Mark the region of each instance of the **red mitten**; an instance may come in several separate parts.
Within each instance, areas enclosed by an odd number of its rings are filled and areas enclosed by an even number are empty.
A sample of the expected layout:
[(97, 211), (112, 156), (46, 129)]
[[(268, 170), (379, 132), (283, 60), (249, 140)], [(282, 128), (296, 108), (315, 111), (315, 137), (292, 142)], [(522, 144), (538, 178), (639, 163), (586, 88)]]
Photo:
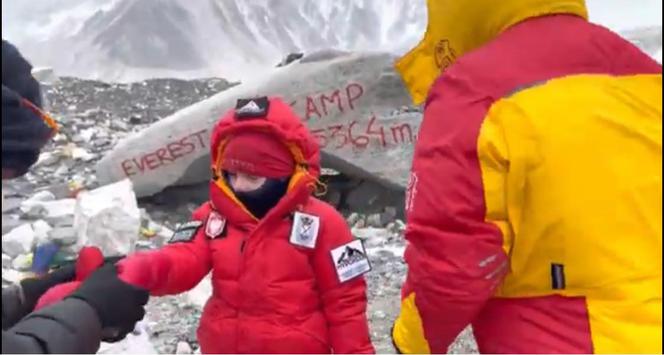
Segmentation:
[(76, 290), (80, 286), (81, 282), (87, 278), (92, 272), (104, 264), (104, 258), (101, 250), (96, 247), (83, 247), (80, 252), (75, 266), (76, 274), (75, 280), (67, 283), (60, 284), (51, 288), (40, 297), (34, 309), (37, 310), (62, 300)]
[(162, 254), (158, 252), (144, 252), (131, 255), (123, 259), (117, 264), (118, 268), (118, 277), (123, 281), (132, 285), (146, 289), (150, 291), (152, 295), (161, 295), (155, 292), (160, 288), (160, 283), (163, 283), (167, 277), (170, 264), (166, 255)]
[(91, 247), (84, 247), (80, 250), (78, 258), (76, 264), (76, 281), (82, 281), (86, 279), (89, 275), (104, 264), (104, 258), (103, 254), (99, 248), (93, 246)]

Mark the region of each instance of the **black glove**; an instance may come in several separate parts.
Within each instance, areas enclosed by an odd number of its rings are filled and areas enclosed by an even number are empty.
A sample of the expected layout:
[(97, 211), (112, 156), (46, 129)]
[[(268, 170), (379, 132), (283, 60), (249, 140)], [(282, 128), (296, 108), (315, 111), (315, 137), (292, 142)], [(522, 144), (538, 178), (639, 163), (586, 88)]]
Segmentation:
[(144, 306), (149, 298), (149, 291), (126, 283), (118, 278), (116, 265), (107, 263), (89, 276), (73, 294), (67, 297), (80, 299), (91, 305), (99, 316), (105, 336), (104, 341), (117, 341), (122, 339), (134, 329), (135, 324), (143, 318), (145, 314)]
[(62, 283), (73, 281), (75, 274), (75, 269), (74, 265), (69, 265), (55, 270), (43, 276), (39, 277), (25, 279), (20, 282), (23, 294), (23, 306), (30, 310), (34, 309), (35, 306), (40, 297), (50, 288)]

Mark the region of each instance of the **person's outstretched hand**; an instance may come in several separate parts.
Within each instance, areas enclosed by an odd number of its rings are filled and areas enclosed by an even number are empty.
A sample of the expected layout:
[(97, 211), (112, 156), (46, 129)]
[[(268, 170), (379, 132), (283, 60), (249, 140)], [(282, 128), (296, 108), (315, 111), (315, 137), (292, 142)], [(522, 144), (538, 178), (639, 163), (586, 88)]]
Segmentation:
[(144, 318), (145, 312), (144, 307), (149, 298), (149, 291), (126, 283), (118, 278), (117, 269), (114, 264), (105, 264), (89, 276), (74, 293), (67, 297), (83, 300), (93, 307), (97, 313), (107, 336), (104, 341), (117, 341), (122, 339), (134, 329), (136, 323)]

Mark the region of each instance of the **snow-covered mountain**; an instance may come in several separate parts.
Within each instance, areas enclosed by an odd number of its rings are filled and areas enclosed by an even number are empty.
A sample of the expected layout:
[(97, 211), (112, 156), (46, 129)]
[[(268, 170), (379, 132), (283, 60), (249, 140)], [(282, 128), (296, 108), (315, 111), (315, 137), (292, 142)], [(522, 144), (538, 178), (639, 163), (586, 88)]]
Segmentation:
[[(274, 65), (288, 53), (333, 48), (345, 50), (377, 50), (403, 53), (420, 39), (426, 25), (425, 0), (2, 0), (2, 36), (15, 42), (37, 66), (52, 66), (59, 74), (111, 81), (138, 80), (153, 77), (175, 77), (220, 76), (232, 79), (244, 79)], [(633, 0), (588, 0), (592, 19), (620, 31), (648, 25), (659, 29), (658, 42), (661, 57), (661, 2), (657, 0), (640, 0), (641, 7), (633, 7)], [(656, 11), (658, 17), (643, 19)]]
[(185, 77), (210, 74), (234, 77), (239, 72), (253, 71), (257, 68), (275, 65), (286, 54), (299, 51), (311, 51), (326, 48), (403, 51), (417, 41), (425, 26), (426, 10), (422, 1), (386, 0), (345, 0), (323, 1), (275, 0), (245, 0), (239, 1), (217, 0), (71, 0), (56, 1), (63, 8), (54, 6), (55, 1), (49, 0), (34, 1), (29, 10), (20, 0), (3, 1), (3, 33), (16, 42), (36, 64), (53, 66), (60, 73), (107, 80), (138, 79), (153, 76)]

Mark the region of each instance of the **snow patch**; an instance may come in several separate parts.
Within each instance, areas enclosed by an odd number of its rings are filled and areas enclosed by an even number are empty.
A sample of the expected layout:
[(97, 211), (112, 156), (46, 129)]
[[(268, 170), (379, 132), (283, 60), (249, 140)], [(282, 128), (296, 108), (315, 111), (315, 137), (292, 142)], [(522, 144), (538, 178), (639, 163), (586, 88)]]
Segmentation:
[(192, 304), (198, 307), (202, 308), (205, 304), (212, 294), (211, 276), (208, 275), (193, 289), (187, 292), (186, 295), (187, 300)]
[(116, 343), (112, 343), (102, 342), (97, 354), (159, 354), (150, 340), (146, 323), (143, 321), (137, 324), (133, 333), (128, 334), (126, 338)]

